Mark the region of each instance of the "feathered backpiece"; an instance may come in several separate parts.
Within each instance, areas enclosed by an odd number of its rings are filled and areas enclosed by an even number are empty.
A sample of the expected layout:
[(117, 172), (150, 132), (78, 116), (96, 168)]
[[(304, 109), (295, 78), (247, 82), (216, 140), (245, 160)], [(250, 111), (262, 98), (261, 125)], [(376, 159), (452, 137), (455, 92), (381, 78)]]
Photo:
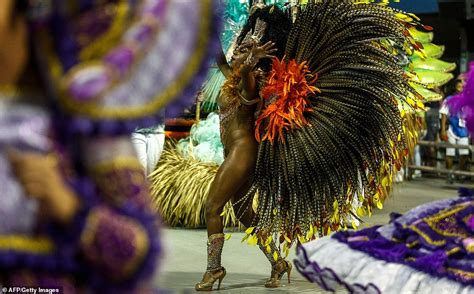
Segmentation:
[(314, 4), (308, 4), (300, 10), (289, 34), (284, 59), (274, 62), (266, 87), (262, 90), (265, 105), (257, 121), (257, 138), (261, 140), (253, 187), (249, 191), (248, 198), (258, 192), (258, 207), (255, 226), (247, 231), (250, 238), (258, 238), (258, 232), (271, 232), (280, 234), (280, 240), (287, 248), (296, 240), (303, 242), (350, 225), (354, 217), (370, 214), (373, 207), (382, 207), (382, 202), (388, 193), (393, 175), (402, 164), (408, 152), (403, 120), (398, 104), (403, 103), (412, 108), (422, 108), (421, 97), (409, 84), (414, 76), (406, 72), (396, 56), (409, 55), (420, 49), (422, 44), (411, 38), (409, 29), (420, 25), (415, 16), (391, 9), (387, 6), (363, 3), (356, 4), (348, 0), (324, 0)]

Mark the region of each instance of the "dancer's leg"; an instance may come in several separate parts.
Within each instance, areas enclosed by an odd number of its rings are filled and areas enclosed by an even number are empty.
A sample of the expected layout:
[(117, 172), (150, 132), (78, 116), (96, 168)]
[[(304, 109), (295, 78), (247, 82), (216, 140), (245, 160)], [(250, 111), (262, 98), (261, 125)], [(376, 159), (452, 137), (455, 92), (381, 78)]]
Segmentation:
[[(253, 182), (249, 181), (244, 184), (234, 196), (232, 200), (234, 211), (242, 224), (246, 227), (250, 227), (255, 220), (255, 213), (252, 206), (253, 201), (253, 197), (249, 197), (248, 199), (243, 199), (247, 194)], [(282, 262), (282, 258), (280, 252), (276, 245), (275, 240), (273, 240), (267, 244), (259, 243), (259, 247), (266, 257), (271, 265), (273, 271), (275, 269), (284, 270), (286, 265)]]
[(222, 233), (223, 229), (222, 219), (220, 215), (227, 202), (234, 197), (234, 196), (244, 184), (248, 182), (252, 175), (255, 167), (255, 154), (250, 154), (238, 148), (233, 148), (229, 153), (223, 164), (221, 165), (211, 186), (206, 205), (206, 219), (208, 236), (219, 233)]
[[(284, 273), (287, 273), (288, 277), (288, 281), (290, 281), (291, 265), (282, 258), (279, 250), (276, 245), (275, 240), (272, 240), (267, 244), (259, 242), (259, 247), (271, 265), (271, 277), (265, 282), (265, 287), (274, 288), (279, 287), (281, 279)], [(244, 197), (245, 197), (250, 187), (251, 183), (246, 183), (242, 187), (232, 199), (234, 210), (236, 213), (243, 210), (245, 211), (237, 215), (241, 223), (246, 227), (250, 227), (255, 220), (255, 213), (252, 206), (253, 197), (240, 201)]]
[(225, 205), (244, 184), (248, 182), (255, 168), (256, 156), (256, 150), (250, 150), (254, 145), (252, 141), (243, 139), (234, 143), (233, 146), (224, 162), (219, 169), (211, 186), (206, 205), (206, 218), (208, 234), (208, 258), (207, 269), (201, 282), (196, 285), (196, 290), (207, 290), (211, 289), (214, 282), (218, 280), (221, 281), (225, 274), (225, 270), (221, 265), (221, 255), (224, 243), (223, 226), (221, 217), (221, 213)]

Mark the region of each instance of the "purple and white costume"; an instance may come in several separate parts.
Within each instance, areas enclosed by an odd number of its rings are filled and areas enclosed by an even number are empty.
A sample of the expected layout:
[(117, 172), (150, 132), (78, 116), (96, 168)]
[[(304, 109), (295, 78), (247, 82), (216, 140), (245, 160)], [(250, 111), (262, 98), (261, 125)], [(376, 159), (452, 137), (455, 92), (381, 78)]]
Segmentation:
[(296, 267), (308, 279), (316, 283), (326, 290), (333, 290), (342, 286), (352, 293), (474, 293), (474, 197), (468, 196), (425, 204), (414, 209), (402, 216), (394, 215), (392, 222), (384, 226), (378, 226), (354, 232), (341, 232), (300, 246), (297, 251)]
[[(146, 128), (160, 123), (160, 111), (166, 104), (169, 111), (176, 112), (191, 99), (205, 76), (208, 57), (213, 56), (218, 29), (214, 0), (189, 1), (142, 0), (42, 0), (31, 1), (31, 34), (40, 67), (50, 93), (50, 101), (43, 106), (34, 106), (26, 98), (0, 97), (0, 284), (7, 286), (25, 286), (62, 287), (64, 293), (90, 292), (95, 293), (135, 293), (148, 288), (148, 280), (156, 268), (161, 248), (159, 234), (159, 220), (150, 202), (147, 180), (130, 139), (131, 132), (137, 128)], [(27, 196), (11, 171), (7, 156), (9, 149), (55, 155), (65, 181), (80, 199), (81, 208), (68, 227), (37, 221), (38, 204)]]

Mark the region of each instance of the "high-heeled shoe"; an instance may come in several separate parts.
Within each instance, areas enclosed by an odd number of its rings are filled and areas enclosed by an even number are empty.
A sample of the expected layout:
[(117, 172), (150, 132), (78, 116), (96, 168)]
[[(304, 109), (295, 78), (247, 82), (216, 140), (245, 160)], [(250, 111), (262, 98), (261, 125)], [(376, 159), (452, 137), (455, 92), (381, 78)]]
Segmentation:
[(197, 283), (195, 286), (195, 290), (198, 291), (211, 291), (213, 290), (213, 286), (216, 281), (218, 281), (218, 285), (217, 290), (220, 290), (220, 286), (222, 281), (226, 274), (226, 270), (223, 266), (221, 269), (211, 272), (206, 272), (203, 277), (201, 282)]
[(285, 273), (287, 274), (288, 282), (289, 285), (290, 283), (290, 279), (292, 267), (292, 264), (283, 259), (281, 259), (272, 269), (270, 280), (269, 278), (265, 284), (266, 289), (267, 288), (276, 288), (280, 287), (280, 282), (282, 278)]

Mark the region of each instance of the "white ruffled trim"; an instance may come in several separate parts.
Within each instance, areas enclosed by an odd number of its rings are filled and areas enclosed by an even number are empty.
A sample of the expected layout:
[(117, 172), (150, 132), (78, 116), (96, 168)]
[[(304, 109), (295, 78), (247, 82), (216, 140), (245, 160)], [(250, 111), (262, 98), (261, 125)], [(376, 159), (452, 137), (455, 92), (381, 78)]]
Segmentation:
[[(362, 293), (366, 294), (379, 293), (397, 294), (404, 293), (451, 294), (463, 294), (474, 293), (474, 287), (466, 286), (446, 278), (437, 278), (411, 268), (402, 264), (391, 263), (376, 259), (360, 251), (353, 250), (345, 244), (329, 237), (325, 237), (305, 244), (299, 248), (295, 264), (300, 272), (312, 281), (329, 290), (333, 290), (343, 285), (352, 293)], [(336, 272), (337, 278), (332, 274)]]

